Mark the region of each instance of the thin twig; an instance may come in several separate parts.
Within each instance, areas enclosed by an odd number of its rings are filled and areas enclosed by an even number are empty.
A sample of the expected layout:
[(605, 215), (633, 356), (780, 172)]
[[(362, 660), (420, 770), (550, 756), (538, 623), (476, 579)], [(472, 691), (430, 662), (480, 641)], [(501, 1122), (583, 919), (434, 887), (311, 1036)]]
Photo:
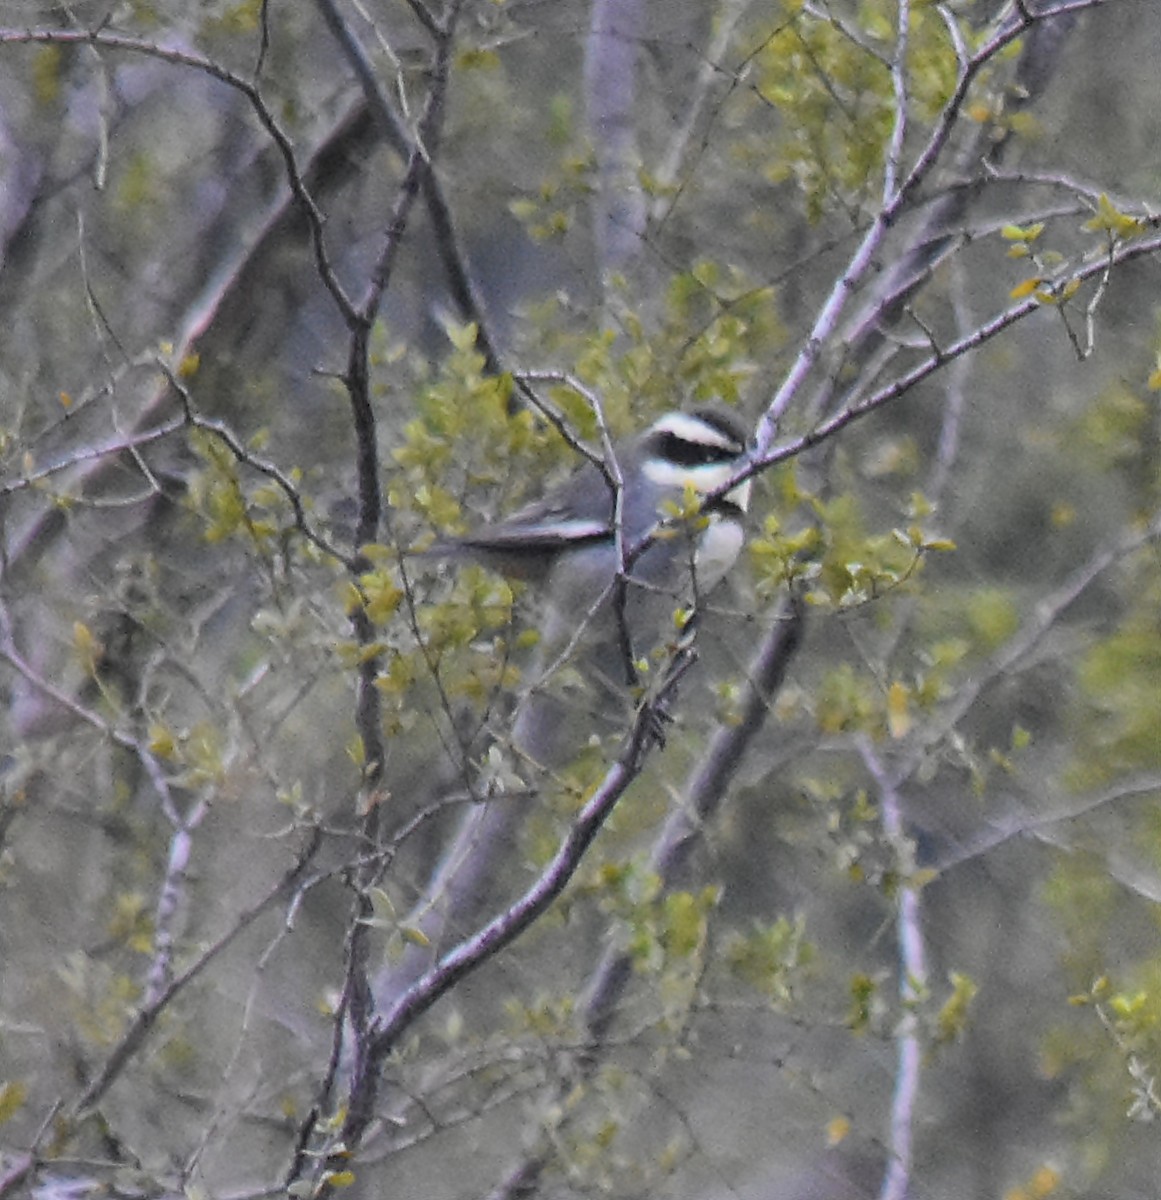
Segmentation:
[(135, 451), (170, 437), (187, 425), (186, 417), (178, 417), (143, 431), (116, 437), (95, 445), (88, 445), (71, 452), (64, 457), (44, 466), (22, 473), (19, 477), (6, 482), (0, 482), (0, 497), (23, 491), (72, 468), (111, 456)]
[(723, 0), (719, 12), (715, 15), (713, 39), (701, 58), (695, 80), (686, 101), (684, 117), (675, 131), (656, 171), (659, 192), (652, 206), (650, 218), (654, 223), (661, 224), (663, 209), (667, 217), (672, 210), (674, 197), (667, 195), (681, 174), (690, 142), (699, 123), (713, 82), (721, 72), (719, 63), (724, 57), (732, 39), (736, 27), (748, 6), (749, 0)]
[[(484, 302), (474, 278), (456, 230), (449, 203), (427, 147), (429, 158), (421, 183), (435, 245), (461, 319), (475, 324), (477, 346), (485, 360), (485, 369), (492, 374), (500, 374), (503, 368)], [(398, 116), (380, 81), (378, 73), (370, 57), (333, 0), (315, 0), (323, 18), (355, 74), (369, 109), (382, 136), (405, 159), (410, 156), (421, 134), (410, 135), (406, 124), (407, 109), (403, 108), (403, 120)], [(399, 64), (386, 41), (380, 35), (380, 41), (399, 72)], [(401, 84), (399, 90), (401, 108), (406, 102), (405, 92)]]
[[(955, 359), (977, 348), (1044, 307), (1038, 299), (1028, 298), (1006, 309), (939, 352), (933, 353), (908, 371), (864, 398), (854, 402), (809, 432), (780, 445), (768, 447), (765, 452), (754, 451), (751, 460), (720, 488), (723, 493), (737, 486), (741, 481), (770, 466), (797, 456), (807, 449), (829, 439), (850, 424), (891, 403)], [(1161, 252), (1161, 236), (1121, 243), (1113, 256), (1114, 266)], [(1103, 274), (1109, 266), (1104, 257), (1067, 273), (1063, 278), (1085, 281)]]
[(315, 528), (308, 519), (305, 506), (298, 488), (285, 472), (275, 464), (260, 457), (247, 448), (228, 423), (201, 415), (194, 406), (189, 390), (166, 362), (159, 358), (154, 360), (179, 400), (183, 411), (182, 424), (211, 435), (225, 446), (238, 462), (269, 478), (283, 494), (290, 506), (294, 516), (294, 528), (308, 541), (325, 554), (353, 570), (355, 558), (337, 547)]
[[(605, 454), (594, 450), (579, 437), (569, 421), (557, 406), (530, 389), (525, 393), (529, 398), (530, 406), (552, 426), (570, 448), (606, 475), (606, 482), (613, 485), (605, 466)], [(602, 408), (599, 396), (576, 376), (567, 371), (545, 370), (531, 370), (516, 373), (513, 377), (517, 384), (550, 383), (567, 387), (585, 400), (595, 414)]]
[(310, 831), (309, 840), (293, 864), (276, 884), (260, 899), (237, 915), (231, 927), (205, 950), (148, 1003), (142, 1006), (100, 1068), (80, 1095), (69, 1105), (68, 1112), (74, 1119), (83, 1116), (98, 1103), (135, 1055), (139, 1052), (160, 1015), (170, 1003), (272, 905), (288, 892), (296, 888), (321, 842), (321, 832), (316, 827)]

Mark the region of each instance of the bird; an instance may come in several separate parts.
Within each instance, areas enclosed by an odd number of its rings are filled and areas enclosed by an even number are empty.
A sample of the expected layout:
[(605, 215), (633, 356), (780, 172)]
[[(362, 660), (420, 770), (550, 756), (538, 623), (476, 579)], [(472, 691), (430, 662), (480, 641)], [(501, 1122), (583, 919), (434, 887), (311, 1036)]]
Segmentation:
[[(508, 577), (529, 582), (544, 597), (536, 652), (514, 720), (511, 741), (521, 755), (542, 766), (559, 768), (590, 735), (614, 728), (630, 702), (640, 663), (683, 623), (734, 564), (744, 543), (743, 518), (748, 509), (751, 486), (748, 479), (727, 488), (745, 455), (748, 437), (737, 415), (722, 404), (665, 413), (634, 439), (614, 449), (616, 470), (587, 461), (557, 488), (511, 516), (432, 546), (428, 554), (478, 562)], [(694, 515), (677, 517), (688, 512), (690, 498), (703, 501)]]

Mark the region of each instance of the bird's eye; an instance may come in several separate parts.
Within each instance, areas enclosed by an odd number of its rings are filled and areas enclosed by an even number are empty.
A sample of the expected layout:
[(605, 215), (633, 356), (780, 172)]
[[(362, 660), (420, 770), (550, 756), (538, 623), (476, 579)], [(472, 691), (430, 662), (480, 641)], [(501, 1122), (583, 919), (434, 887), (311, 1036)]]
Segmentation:
[(662, 436), (658, 451), (661, 457), (668, 461), (681, 466), (692, 466), (729, 461), (736, 456), (737, 452), (729, 447), (706, 442), (696, 441), (668, 432)]

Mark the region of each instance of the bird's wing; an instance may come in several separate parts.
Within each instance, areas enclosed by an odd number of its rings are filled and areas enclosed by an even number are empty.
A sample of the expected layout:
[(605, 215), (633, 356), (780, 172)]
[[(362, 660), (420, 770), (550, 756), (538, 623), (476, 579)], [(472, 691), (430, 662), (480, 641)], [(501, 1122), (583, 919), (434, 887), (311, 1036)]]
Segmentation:
[(611, 531), (608, 522), (583, 518), (562, 519), (545, 512), (538, 520), (515, 520), (481, 528), (457, 539), (459, 545), (475, 549), (543, 554), (608, 539)]
[(503, 521), (480, 527), (457, 539), (460, 545), (472, 549), (544, 555), (612, 538), (612, 498), (604, 481), (595, 471), (583, 470), (556, 491), (518, 511)]

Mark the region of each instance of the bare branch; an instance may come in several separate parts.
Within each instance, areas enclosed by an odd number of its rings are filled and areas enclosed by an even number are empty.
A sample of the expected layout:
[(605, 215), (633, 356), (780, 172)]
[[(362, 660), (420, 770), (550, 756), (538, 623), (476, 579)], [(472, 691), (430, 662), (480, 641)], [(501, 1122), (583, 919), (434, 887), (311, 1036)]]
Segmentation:
[(224, 444), (236, 460), (270, 479), (280, 490), (290, 505), (294, 516), (294, 526), (304, 538), (328, 556), (354, 570), (354, 558), (334, 545), (309, 522), (299, 489), (281, 468), (255, 454), (244, 445), (230, 425), (220, 420), (202, 416), (195, 409), (188, 389), (164, 360), (156, 359), (156, 363), (180, 401), (183, 411), (182, 424), (209, 434)]
[(909, 103), (907, 81), (907, 59), (910, 19), (910, 0), (897, 0), (896, 15), (896, 42), (890, 65), (895, 106), (893, 126), (884, 159), (884, 175), (882, 193), (882, 204), (888, 206), (894, 197), (907, 130)]
[(970, 58), (970, 53), (959, 22), (954, 13), (946, 4), (941, 3), (936, 6), (938, 12), (946, 27), (956, 53), (957, 63), (961, 74)]
[(857, 743), (862, 759), (876, 786), (884, 834), (895, 855), (902, 881), (899, 890), (896, 923), (899, 952), (899, 997), (903, 1014), (897, 1030), (897, 1067), (891, 1113), (888, 1168), (879, 1195), (881, 1200), (905, 1200), (911, 1179), (913, 1138), (922, 1062), (919, 1021), (916, 1006), (927, 990), (926, 950), (922, 926), (921, 889), (908, 880), (914, 869), (914, 848), (905, 831), (897, 780), (884, 767), (869, 737), (862, 736)]
[(163, 440), (187, 426), (187, 419), (183, 416), (146, 430), (130, 434), (120, 435), (95, 445), (84, 446), (71, 452), (55, 462), (25, 472), (18, 477), (6, 482), (0, 482), (0, 497), (26, 490), (70, 469), (123, 453), (135, 451)]
[(1025, 34), (1034, 25), (1099, 6), (1106, 0), (1063, 0), (1032, 14), (1025, 10), (1018, 21), (1006, 23), (970, 57), (960, 74), (956, 87), (946, 103), (926, 144), (900, 188), (899, 197), (901, 202), (925, 180), (945, 147), (953, 127), (958, 120), (969, 89), (981, 69), (1009, 44)]
[[(529, 405), (546, 420), (572, 449), (606, 475), (606, 482), (612, 485), (613, 481), (607, 473), (605, 453), (595, 451), (580, 438), (564, 414), (552, 403), (528, 389)], [(513, 377), (516, 382), (522, 384), (544, 383), (557, 384), (567, 387), (585, 400), (598, 419), (599, 425), (604, 433), (603, 405), (599, 396), (572, 373), (564, 371), (542, 370), (521, 371)]]

